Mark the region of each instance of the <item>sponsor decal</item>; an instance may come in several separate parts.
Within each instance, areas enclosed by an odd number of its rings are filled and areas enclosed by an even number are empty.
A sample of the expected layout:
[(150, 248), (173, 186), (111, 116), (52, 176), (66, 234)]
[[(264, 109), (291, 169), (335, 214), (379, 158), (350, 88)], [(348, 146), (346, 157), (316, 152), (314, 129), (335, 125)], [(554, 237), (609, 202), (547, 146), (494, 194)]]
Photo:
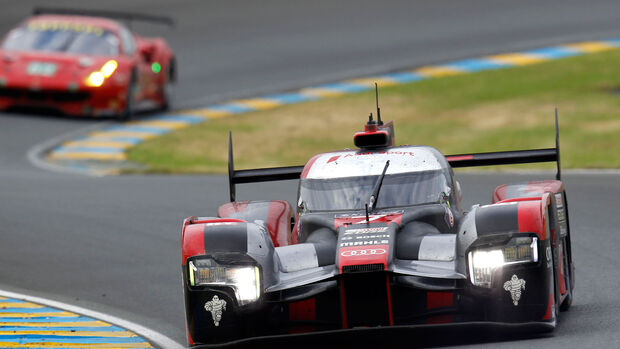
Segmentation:
[(380, 255), (388, 253), (385, 249), (377, 248), (373, 249), (367, 249), (349, 250), (341, 252), (341, 256), (346, 257), (357, 256), (361, 256)]
[(350, 229), (345, 230), (340, 239), (341, 243), (340, 246), (342, 247), (351, 246), (368, 245), (385, 244), (390, 243), (386, 240), (390, 238), (390, 234), (386, 233), (389, 227), (373, 227), (369, 228)]
[(225, 300), (221, 299), (216, 295), (214, 295), (211, 301), (206, 302), (204, 306), (205, 310), (211, 313), (214, 324), (217, 327), (222, 319), (223, 311), (225, 311), (227, 302)]
[(504, 286), (504, 290), (508, 291), (510, 293), (514, 306), (517, 306), (522, 294), (522, 289), (524, 292), (526, 281), (523, 279), (519, 279), (517, 275), (514, 273), (510, 280), (506, 281), (503, 286)]
[(34, 62), (29, 63), (27, 67), (27, 74), (34, 76), (43, 76), (50, 77), (56, 74), (57, 69), (57, 65), (53, 63), (43, 62), (36, 62), (32, 61)]
[(368, 227), (370, 228), (346, 229), (344, 235), (362, 234), (366, 234), (381, 233), (387, 231), (388, 227)]
[(392, 150), (388, 151), (383, 151), (365, 152), (349, 153), (343, 156), (346, 158), (347, 157), (359, 156), (374, 155), (384, 155), (382, 154), (389, 155), (394, 155), (411, 156), (411, 157), (415, 156), (415, 153), (411, 151), (397, 151)]
[(562, 194), (560, 193), (558, 193), (555, 195), (556, 203), (557, 208), (563, 208), (563, 201)]
[(371, 245), (382, 245), (389, 244), (389, 240), (365, 240), (361, 241), (352, 241), (342, 242), (340, 243), (340, 247), (362, 246)]
[(366, 216), (357, 214), (348, 214), (336, 215), (334, 218), (334, 224), (336, 229), (343, 225), (347, 226), (352, 224), (373, 223), (384, 223), (387, 225), (393, 222), (399, 224), (401, 223), (403, 211), (397, 211), (395, 212), (381, 212), (374, 214), (369, 215), (367, 222), (366, 220)]
[(339, 155), (335, 156), (334, 156), (330, 158), (327, 162), (328, 163), (335, 162), (333, 161), (339, 160), (337, 159), (341, 156)]
[(384, 244), (380, 245), (360, 246), (354, 246), (340, 247), (338, 251), (338, 267), (341, 272), (343, 267), (350, 266), (372, 264), (382, 264), (386, 268), (389, 257), (389, 244)]
[(88, 24), (60, 21), (33, 21), (27, 24), (30, 31), (72, 31), (78, 33), (82, 33), (93, 34), (97, 36), (101, 36), (104, 32), (103, 28), (95, 26)]
[(344, 236), (340, 239), (343, 240), (360, 240), (371, 239), (384, 238), (388, 238), (391, 236), (388, 234), (377, 234), (373, 235), (369, 235), (353, 236)]

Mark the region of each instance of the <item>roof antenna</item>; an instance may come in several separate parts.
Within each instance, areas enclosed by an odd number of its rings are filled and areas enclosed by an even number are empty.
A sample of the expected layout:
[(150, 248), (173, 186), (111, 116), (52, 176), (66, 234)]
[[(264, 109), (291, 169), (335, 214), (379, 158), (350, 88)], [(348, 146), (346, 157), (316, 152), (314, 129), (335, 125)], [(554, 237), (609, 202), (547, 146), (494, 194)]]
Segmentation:
[(376, 82), (375, 81), (376, 99), (377, 117), (377, 121), (379, 126), (382, 126), (383, 124), (382, 119), (381, 121), (380, 110), (378, 100), (378, 86)]

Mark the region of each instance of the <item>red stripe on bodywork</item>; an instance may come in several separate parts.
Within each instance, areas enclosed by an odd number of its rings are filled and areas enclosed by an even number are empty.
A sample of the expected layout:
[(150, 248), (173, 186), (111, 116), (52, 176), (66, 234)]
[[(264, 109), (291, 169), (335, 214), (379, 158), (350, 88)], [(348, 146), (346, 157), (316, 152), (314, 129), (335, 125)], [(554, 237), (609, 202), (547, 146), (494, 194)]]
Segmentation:
[(453, 292), (427, 292), (427, 309), (429, 310), (444, 307), (454, 306), (454, 296)]
[(390, 326), (394, 326), (394, 321), (393, 310), (391, 292), (390, 279), (388, 274), (386, 272), (386, 282), (387, 298), (388, 302), (389, 322)]
[(551, 319), (552, 311), (554, 303), (553, 293), (550, 293), (549, 295), (548, 306), (545, 315), (543, 316), (543, 320), (547, 320)]
[(460, 156), (450, 156), (446, 157), (446, 160), (449, 161), (458, 161), (469, 160), (473, 160), (475, 156), (471, 155), (462, 155)]
[[(311, 298), (306, 300), (295, 302), (289, 304), (289, 319), (292, 321), (316, 321), (316, 298)], [(316, 330), (315, 326), (303, 324), (304, 325), (293, 325), (289, 332), (292, 333), (305, 333), (312, 332)]]
[(188, 343), (191, 347), (192, 346), (195, 344), (192, 338), (188, 328), (187, 329), (187, 325), (186, 327)]
[(293, 244), (297, 244), (298, 242), (299, 228), (299, 224), (300, 214), (297, 214), (296, 216), (295, 223), (292, 230), (291, 235), (291, 243)]
[(544, 180), (542, 181), (532, 181), (527, 183), (524, 190), (527, 193), (535, 193), (542, 194), (548, 192), (555, 193), (562, 192), (564, 187), (562, 182), (558, 180)]
[(547, 238), (546, 230), (544, 226), (543, 218), (541, 212), (541, 201), (524, 201), (518, 203), (518, 226), (519, 232), (527, 232), (536, 233), (541, 240), (546, 240)]
[(224, 219), (217, 218), (219, 219), (207, 219), (191, 221), (191, 224), (210, 224), (214, 225), (219, 224), (227, 224), (242, 223), (246, 223), (246, 221), (238, 219), (226, 218), (222, 218)]
[[(388, 225), (393, 222), (399, 225), (402, 223), (402, 211), (397, 213), (375, 214), (369, 215), (369, 223), (385, 223)], [(359, 224), (366, 223), (366, 215), (359, 215), (361, 216), (339, 217), (334, 218), (334, 226), (336, 230), (341, 226), (345, 224)]]
[(337, 158), (340, 158), (340, 155), (335, 155), (337, 156), (333, 156), (326, 162), (329, 163), (333, 162), (339, 159)]
[(306, 178), (308, 173), (316, 160), (321, 156), (321, 154), (317, 154), (308, 161), (304, 167), (304, 168), (300, 176), (301, 179), (305, 179)]
[(525, 197), (521, 198), (515, 198), (502, 200), (495, 203), (508, 203), (513, 202), (532, 201), (540, 201), (541, 199), (541, 197)]
[(274, 247), (285, 246), (290, 244), (290, 223), (291, 217), (290, 215), (292, 210), (290, 206), (286, 201), (274, 200), (269, 202), (268, 211), (267, 224), (272, 240), (274, 243)]
[[(454, 292), (427, 292), (427, 309), (431, 310), (439, 308), (454, 306)], [(427, 324), (435, 324), (450, 323), (454, 320), (452, 315), (438, 315), (429, 317), (426, 321)]]
[(182, 265), (185, 266), (187, 258), (192, 256), (205, 254), (204, 235), (204, 225), (198, 224), (196, 225), (185, 225), (183, 229), (182, 238)]
[(245, 211), (246, 208), (249, 202), (250, 201), (243, 201), (241, 202), (232, 202), (221, 205), (218, 209), (218, 217), (220, 217), (224, 218), (229, 216), (232, 214)]
[(497, 187), (496, 188), (494, 191), (492, 201), (494, 203), (496, 203), (506, 199), (507, 185), (505, 184)]

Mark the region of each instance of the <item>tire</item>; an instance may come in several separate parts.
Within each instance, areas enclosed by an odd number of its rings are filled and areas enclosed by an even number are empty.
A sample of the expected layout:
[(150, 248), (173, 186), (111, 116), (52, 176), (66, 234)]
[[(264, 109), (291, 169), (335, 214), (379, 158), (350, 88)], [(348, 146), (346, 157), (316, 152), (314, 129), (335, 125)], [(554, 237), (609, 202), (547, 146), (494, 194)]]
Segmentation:
[(125, 122), (126, 121), (131, 120), (134, 110), (134, 95), (136, 87), (137, 79), (137, 74), (133, 70), (127, 90), (126, 104), (124, 110), (117, 116), (117, 120), (121, 122)]
[(565, 297), (559, 307), (560, 311), (567, 311), (572, 304), (572, 296), (573, 290), (571, 286), (573, 281), (572, 280), (573, 276), (571, 272), (572, 266), (568, 260), (565, 252), (564, 254), (564, 273), (566, 280), (567, 288), (567, 292)]
[(176, 83), (177, 75), (176, 65), (176, 61), (174, 57), (170, 61), (168, 65), (166, 79), (165, 83), (162, 90), (162, 99), (163, 101), (161, 109), (164, 111), (170, 110), (172, 107), (173, 94), (172, 91), (172, 85)]
[(563, 191), (564, 206), (566, 218), (567, 230), (567, 235), (563, 239), (564, 253), (564, 275), (566, 276), (567, 292), (565, 299), (561, 302), (560, 309), (562, 311), (567, 311), (572, 304), (574, 285), (575, 282), (574, 277), (574, 267), (572, 259), (571, 243), (570, 236), (570, 227), (566, 193)]

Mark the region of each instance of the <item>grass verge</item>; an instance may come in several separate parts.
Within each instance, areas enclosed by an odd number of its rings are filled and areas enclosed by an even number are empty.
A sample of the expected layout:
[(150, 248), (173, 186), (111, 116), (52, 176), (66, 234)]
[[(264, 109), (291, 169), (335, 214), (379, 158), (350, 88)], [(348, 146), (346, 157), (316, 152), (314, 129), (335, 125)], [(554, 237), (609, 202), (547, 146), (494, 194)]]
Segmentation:
[[(552, 147), (554, 143), (554, 107), (559, 108), (562, 168), (620, 168), (620, 49), (521, 67), (443, 77), (408, 84), (380, 87), (380, 102), (383, 120), (395, 120), (396, 144), (423, 144), (433, 146), (445, 154), (449, 154)], [(144, 172), (185, 173), (225, 173), (227, 168), (227, 145), (228, 129), (233, 132), (235, 159), (235, 167), (239, 169), (303, 164), (316, 153), (352, 147), (352, 133), (361, 129), (369, 113), (374, 111), (374, 91), (371, 91), (216, 119), (144, 142), (129, 151), (129, 160), (146, 165)]]

